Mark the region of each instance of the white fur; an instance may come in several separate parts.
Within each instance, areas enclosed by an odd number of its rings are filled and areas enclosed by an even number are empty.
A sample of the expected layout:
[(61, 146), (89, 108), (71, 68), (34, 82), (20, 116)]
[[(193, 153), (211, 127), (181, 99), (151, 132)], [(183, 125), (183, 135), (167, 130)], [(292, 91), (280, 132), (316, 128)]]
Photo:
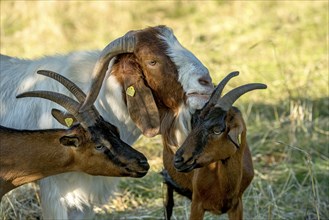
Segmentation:
[[(178, 80), (182, 85), (185, 92), (188, 95), (192, 93), (202, 94), (209, 95), (213, 92), (213, 85), (205, 86), (201, 85), (198, 80), (203, 77), (207, 77), (211, 80), (208, 69), (195, 57), (193, 53), (183, 47), (176, 38), (170, 31), (164, 29), (159, 37), (169, 45), (167, 53), (168, 55), (178, 68)], [(201, 109), (208, 99), (207, 95), (203, 98), (192, 96), (188, 96), (188, 103), (187, 103), (191, 110), (196, 109)]]
[[(35, 90), (48, 90), (70, 95), (68, 91), (57, 82), (46, 77), (36, 74), (37, 70), (44, 69), (60, 73), (75, 82), (85, 92), (89, 87), (93, 68), (99, 56), (100, 51), (90, 51), (88, 52), (74, 52), (66, 55), (50, 56), (35, 60), (24, 60), (1, 55), (0, 90), (0, 125), (20, 129), (33, 129), (61, 127), (50, 115), (51, 108), (62, 108), (52, 102), (42, 99), (32, 98), (16, 99), (15, 96), (21, 92)], [(83, 173), (71, 172), (48, 177), (40, 181), (41, 198), (44, 217), (49, 219), (92, 218), (92, 203), (102, 203), (108, 198), (115, 186), (118, 178), (102, 177), (94, 177)], [(108, 74), (95, 105), (104, 119), (119, 127), (120, 136), (126, 143), (133, 144), (141, 133), (130, 118), (123, 99), (121, 86), (113, 76)], [(161, 37), (169, 46), (168, 55), (179, 68), (179, 81), (183, 86), (185, 92), (210, 93), (211, 88), (199, 84), (198, 79), (203, 76), (209, 76), (208, 71), (194, 55), (180, 45), (170, 29), (164, 29)], [(176, 136), (180, 144), (184, 141), (189, 130), (190, 112), (202, 107), (205, 100), (193, 97), (187, 103), (189, 107), (182, 106), (178, 119)]]

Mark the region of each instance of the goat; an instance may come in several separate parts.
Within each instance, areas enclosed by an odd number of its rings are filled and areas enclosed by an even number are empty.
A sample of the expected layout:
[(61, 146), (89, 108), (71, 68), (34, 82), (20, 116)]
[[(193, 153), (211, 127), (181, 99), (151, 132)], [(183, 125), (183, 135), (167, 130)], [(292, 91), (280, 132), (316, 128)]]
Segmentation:
[[(85, 172), (92, 175), (113, 176), (122, 176), (141, 177), (145, 175), (149, 169), (149, 165), (145, 156), (128, 145), (121, 140), (116, 127), (109, 123), (103, 120), (93, 105), (83, 114), (78, 112), (80, 104), (74, 100), (64, 95), (58, 93), (42, 91), (36, 91), (34, 92), (28, 92), (18, 95), (17, 98), (26, 97), (38, 97), (48, 99), (59, 104), (69, 111), (71, 114), (66, 114), (56, 109), (51, 110), (53, 115), (60, 123), (74, 124), (74, 125), (68, 129), (28, 130), (20, 130), (8, 128), (0, 126), (0, 137), (1, 141), (0, 146), (1, 151), (0, 158), (0, 198), (9, 191), (19, 186), (48, 176), (71, 171)], [(83, 101), (86, 95), (73, 83), (64, 77), (53, 72), (45, 71), (39, 71), (37, 73), (50, 77), (59, 81), (75, 95), (79, 101)]]
[[(206, 103), (213, 89), (212, 80), (206, 67), (189, 51), (180, 44), (170, 28), (163, 26), (158, 26), (136, 31), (132, 31), (110, 43), (102, 52), (93, 51), (85, 52), (74, 52), (70, 54), (43, 58), (36, 60), (25, 60), (1, 56), (0, 89), (1, 96), (0, 101), (2, 108), (0, 114), (0, 121), (2, 125), (19, 129), (25, 126), (21, 121), (29, 121), (28, 129), (50, 128), (54, 126), (55, 121), (46, 113), (54, 104), (45, 102), (36, 104), (35, 100), (13, 101), (15, 94), (23, 92), (29, 89), (46, 89), (65, 94), (62, 88), (49, 81), (34, 74), (38, 69), (46, 69), (60, 73), (75, 82), (84, 91), (88, 90), (90, 80), (95, 81), (98, 88), (89, 90), (85, 105), (80, 109), (81, 113), (92, 99), (96, 99), (95, 105), (105, 120), (113, 124), (119, 129), (120, 137), (128, 144), (132, 145), (142, 133), (148, 137), (160, 134), (173, 143), (182, 143), (189, 131), (191, 114)], [(86, 218), (92, 218), (92, 203), (104, 203), (114, 188), (117, 179), (100, 177), (94, 177), (81, 173), (72, 172), (49, 177), (40, 180), (41, 203), (44, 218), (64, 219), (81, 217)], [(100, 74), (101, 78), (95, 77)], [(174, 120), (166, 120), (170, 118)]]
[[(192, 130), (182, 145), (175, 153), (171, 170), (162, 171), (169, 188), (166, 200), (166, 218), (171, 219), (173, 204), (173, 189), (192, 200), (190, 218), (192, 220), (198, 220), (203, 219), (204, 211), (210, 211), (216, 214), (228, 213), (230, 220), (237, 219), (242, 219), (242, 194), (251, 182), (253, 178), (253, 167), (251, 155), (246, 138), (246, 126), (239, 110), (231, 105), (242, 95), (249, 91), (256, 89), (263, 89), (267, 86), (263, 84), (248, 84), (232, 90), (221, 98), (220, 97), (225, 84), (234, 76), (238, 75), (238, 72), (233, 72), (226, 77), (218, 86), (214, 91), (209, 101), (202, 109), (194, 114), (192, 120)], [(184, 175), (177, 173), (182, 171)], [(176, 173), (172, 170), (176, 168)]]

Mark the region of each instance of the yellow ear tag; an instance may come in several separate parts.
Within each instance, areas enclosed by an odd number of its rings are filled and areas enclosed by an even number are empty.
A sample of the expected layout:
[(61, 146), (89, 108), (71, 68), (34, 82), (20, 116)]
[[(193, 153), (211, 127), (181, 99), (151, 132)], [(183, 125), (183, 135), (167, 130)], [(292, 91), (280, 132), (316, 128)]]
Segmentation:
[(71, 127), (71, 126), (73, 123), (73, 118), (65, 118), (65, 122), (67, 126), (67, 127)]
[(126, 91), (126, 94), (132, 97), (135, 95), (135, 90), (133, 86), (129, 86)]

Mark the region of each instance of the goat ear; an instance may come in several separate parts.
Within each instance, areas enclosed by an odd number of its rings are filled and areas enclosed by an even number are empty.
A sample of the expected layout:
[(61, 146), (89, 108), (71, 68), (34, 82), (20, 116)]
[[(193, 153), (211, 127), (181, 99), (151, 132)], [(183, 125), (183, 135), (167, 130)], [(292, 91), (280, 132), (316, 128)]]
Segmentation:
[(74, 135), (70, 136), (64, 136), (60, 138), (60, 143), (65, 146), (70, 147), (79, 147), (81, 144), (80, 138), (77, 136)]
[(71, 127), (73, 124), (77, 122), (76, 118), (71, 114), (57, 109), (52, 109), (51, 112), (52, 116), (61, 124), (67, 127)]
[[(240, 120), (241, 115), (240, 114), (237, 110), (233, 109), (231, 109), (228, 114), (227, 117), (227, 127), (231, 130), (229, 130), (228, 134), (231, 140), (232, 141), (233, 141), (236, 146), (240, 146), (241, 144), (241, 135), (243, 131), (244, 127), (244, 123)], [(232, 113), (233, 112), (235, 113)]]
[(124, 79), (124, 87), (126, 95), (127, 105), (130, 116), (137, 126), (142, 132), (145, 136), (149, 137), (153, 137), (159, 133), (160, 127), (160, 119), (158, 109), (153, 96), (151, 89), (145, 85), (144, 81), (140, 73), (133, 74), (125, 74)]
[(232, 141), (233, 141), (236, 146), (240, 146), (241, 142), (241, 137), (242, 129), (240, 127), (236, 127), (232, 129), (231, 129), (228, 134), (231, 140)]

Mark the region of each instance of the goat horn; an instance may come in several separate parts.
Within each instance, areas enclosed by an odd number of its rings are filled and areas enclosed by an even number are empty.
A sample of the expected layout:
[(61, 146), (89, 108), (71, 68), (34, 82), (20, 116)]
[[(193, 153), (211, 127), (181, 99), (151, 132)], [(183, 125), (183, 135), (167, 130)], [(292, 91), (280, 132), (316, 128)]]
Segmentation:
[(241, 86), (240, 86), (232, 90), (226, 94), (221, 98), (220, 98), (215, 106), (215, 107), (219, 107), (225, 111), (228, 111), (236, 100), (241, 96), (246, 93), (253, 90), (258, 89), (266, 89), (267, 87), (267, 85), (259, 83), (250, 83), (252, 84), (248, 84)]
[(234, 71), (227, 75), (217, 86), (213, 92), (208, 102), (210, 104), (215, 104), (221, 96), (223, 90), (226, 85), (230, 79), (234, 77), (239, 75), (239, 73), (238, 71)]
[(60, 105), (66, 109), (68, 111), (86, 128), (94, 124), (96, 120), (97, 116), (98, 115), (91, 114), (94, 112), (86, 111), (86, 113), (80, 114), (79, 111), (80, 104), (78, 102), (67, 96), (56, 92), (44, 91), (29, 91), (31, 92), (27, 92), (17, 95), (16, 98), (33, 97), (37, 97), (46, 99), (54, 102)]
[(79, 111), (82, 112), (89, 108), (93, 104), (97, 97), (102, 85), (103, 81), (105, 77), (108, 66), (111, 59), (119, 54), (124, 53), (131, 53), (134, 51), (136, 43), (135, 35), (131, 32), (129, 32), (123, 36), (113, 41), (104, 48), (94, 68), (93, 73), (93, 79), (88, 93), (86, 98)]
[(77, 99), (78, 101), (82, 103), (85, 100), (86, 96), (84, 92), (75, 84), (71, 81), (65, 77), (55, 72), (47, 70), (38, 70), (37, 73), (38, 74), (46, 76), (51, 78), (57, 81), (67, 88)]
[[(40, 70), (36, 72), (38, 73), (38, 74), (46, 76), (51, 78), (57, 81), (67, 88), (77, 99), (80, 103), (83, 103), (85, 101), (86, 95), (77, 85), (70, 80), (63, 76), (55, 72), (47, 70)], [(99, 116), (100, 115), (95, 107), (92, 104), (91, 109), (93, 112), (94, 110), (94, 114)]]
[(234, 71), (227, 75), (217, 86), (212, 93), (212, 94), (209, 99), (209, 100), (204, 106), (201, 111), (200, 115), (204, 115), (207, 114), (207, 113), (212, 106), (216, 104), (218, 100), (221, 96), (223, 90), (226, 85), (230, 79), (234, 77), (239, 75), (239, 73), (238, 71)]

